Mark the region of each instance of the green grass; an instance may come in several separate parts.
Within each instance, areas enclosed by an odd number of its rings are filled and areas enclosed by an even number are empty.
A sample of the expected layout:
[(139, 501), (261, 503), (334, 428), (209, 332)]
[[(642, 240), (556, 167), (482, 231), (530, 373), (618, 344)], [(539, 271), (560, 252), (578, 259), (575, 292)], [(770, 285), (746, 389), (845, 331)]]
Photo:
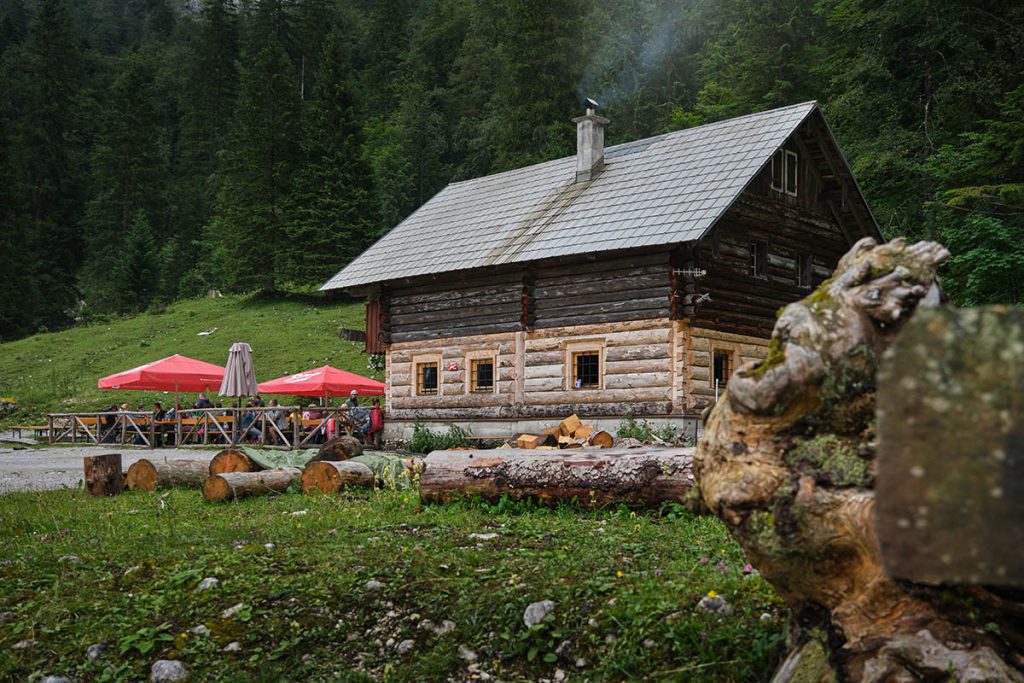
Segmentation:
[[(675, 506), (661, 515), (615, 510), (584, 512), (568, 507), (546, 510), (520, 504), (421, 506), (413, 492), (378, 492), (333, 497), (292, 494), (222, 505), (206, 504), (195, 490), (159, 495), (130, 492), (113, 499), (92, 499), (80, 490), (0, 496), (0, 611), (14, 611), (14, 619), (0, 627), (0, 680), (22, 680), (58, 672), (85, 681), (141, 681), (157, 658), (181, 658), (192, 668), (195, 681), (260, 680), (425, 681), (466, 680), (471, 674), (458, 649), (461, 644), (476, 653), (480, 669), (504, 681), (536, 681), (562, 669), (574, 680), (764, 681), (780, 655), (786, 611), (766, 581), (741, 573), (745, 559), (717, 519), (691, 516)], [(528, 603), (547, 599), (557, 604), (547, 622), (528, 630), (521, 619)], [(733, 616), (709, 616), (695, 606), (711, 590), (736, 607)], [(453, 632), (437, 635), (419, 627), (423, 619), (455, 622)], [(104, 640), (111, 646), (100, 664), (86, 662), (86, 648)], [(195, 586), (209, 575), (221, 579), (220, 587), (198, 594)], [(410, 638), (416, 645), (401, 656), (394, 645)], [(362, 589), (369, 579), (384, 584), (378, 594)], [(242, 647), (236, 654), (221, 653), (223, 646), (236, 640)], [(244, 602), (236, 617), (221, 618), (223, 610)], [(36, 646), (14, 651), (12, 644), (31, 638)], [(187, 633), (201, 623), (211, 629), (208, 636)], [(496, 533), (494, 540), (473, 539), (470, 533)], [(58, 561), (69, 554), (81, 558), (77, 565)]]
[[(101, 391), (96, 387), (98, 378), (177, 353), (222, 365), (227, 361), (229, 346), (236, 341), (247, 341), (253, 348), (257, 379), (263, 381), (308, 368), (328, 364), (366, 376), (375, 376), (368, 368), (362, 344), (340, 340), (338, 328), (363, 329), (363, 304), (337, 304), (307, 294), (273, 299), (251, 296), (229, 296), (218, 299), (202, 298), (175, 303), (159, 314), (152, 313), (84, 326), (57, 333), (41, 334), (14, 342), (0, 344), (0, 396), (14, 396), (23, 409), (4, 423), (28, 423), (47, 412), (97, 411), (114, 402), (151, 405), (156, 400), (168, 407), (173, 403), (173, 393)], [(202, 338), (197, 333), (216, 326), (216, 333)]]

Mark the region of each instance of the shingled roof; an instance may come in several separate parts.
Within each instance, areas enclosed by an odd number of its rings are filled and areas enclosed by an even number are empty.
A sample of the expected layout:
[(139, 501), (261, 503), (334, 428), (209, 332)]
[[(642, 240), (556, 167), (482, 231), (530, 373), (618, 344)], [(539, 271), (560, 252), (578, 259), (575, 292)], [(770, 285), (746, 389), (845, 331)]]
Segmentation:
[(806, 102), (606, 148), (604, 170), (593, 180), (576, 182), (576, 157), (568, 157), (498, 174), (450, 184), (323, 285), (322, 290), (356, 287), (402, 278), (562, 256), (685, 242), (698, 239), (707, 232), (807, 117), (818, 108), (816, 102)]

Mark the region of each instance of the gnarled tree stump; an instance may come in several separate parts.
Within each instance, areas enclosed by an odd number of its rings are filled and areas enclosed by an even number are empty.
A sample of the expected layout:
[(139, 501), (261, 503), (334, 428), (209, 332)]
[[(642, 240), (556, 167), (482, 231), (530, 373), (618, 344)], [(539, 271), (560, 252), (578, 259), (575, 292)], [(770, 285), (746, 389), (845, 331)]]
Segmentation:
[[(779, 683), (801, 679), (823, 665), (844, 681), (915, 681), (920, 680), (1021, 681), (1021, 659), (1006, 642), (983, 628), (988, 620), (982, 607), (967, 607), (962, 590), (898, 582), (885, 575), (875, 529), (875, 376), (880, 356), (919, 304), (939, 301), (936, 268), (950, 255), (943, 246), (928, 241), (908, 246), (902, 239), (881, 246), (865, 237), (839, 262), (835, 275), (804, 300), (785, 307), (777, 322), (766, 360), (738, 368), (708, 420), (693, 464), (702, 503), (727, 524), (760, 574), (773, 584), (794, 611), (796, 649), (774, 678)], [(827, 662), (806, 655), (817, 650), (827, 654)]]
[(84, 485), (89, 494), (97, 497), (118, 495), (124, 490), (124, 474), (122, 470), (122, 454), (105, 454), (94, 456), (87, 456), (83, 458), (84, 474)]

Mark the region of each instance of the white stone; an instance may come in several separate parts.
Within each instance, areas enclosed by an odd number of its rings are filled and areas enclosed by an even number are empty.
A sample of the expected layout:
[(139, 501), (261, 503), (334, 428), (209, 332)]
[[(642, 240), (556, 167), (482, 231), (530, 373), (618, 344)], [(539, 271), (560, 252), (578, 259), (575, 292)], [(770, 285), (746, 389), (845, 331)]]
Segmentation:
[(404, 655), (411, 651), (415, 646), (415, 641), (411, 639), (407, 639), (400, 642), (396, 647), (396, 652), (400, 655)]
[(67, 555), (59, 558), (58, 561), (59, 563), (70, 564), (79, 564), (82, 559), (75, 555)]
[(241, 646), (239, 642), (234, 641), (226, 645), (221, 651), (227, 653), (232, 652), (237, 652), (241, 650)]
[(384, 584), (382, 582), (374, 580), (369, 580), (363, 584), (363, 588), (365, 591), (372, 592), (380, 591), (384, 588)]
[(96, 663), (107, 650), (107, 645), (104, 643), (98, 643), (88, 647), (86, 653), (86, 659), (90, 662)]
[(191, 679), (190, 671), (184, 663), (178, 660), (159, 660), (154, 662), (151, 668), (150, 679), (150, 683), (177, 683), (183, 681), (187, 681)]
[(38, 642), (34, 639), (26, 639), (17, 642), (10, 648), (16, 650), (21, 650), (28, 649), (34, 647)]
[(219, 579), (212, 577), (208, 577), (203, 579), (197, 587), (195, 591), (201, 592), (217, 587), (220, 583)]
[(224, 610), (221, 614), (221, 619), (230, 619), (237, 615), (245, 606), (245, 604), (241, 602), (236, 604), (231, 607)]
[(465, 661), (469, 663), (475, 662), (478, 659), (477, 655), (474, 651), (464, 644), (460, 644), (458, 648), (458, 652), (460, 657)]
[(42, 679), (42, 683), (72, 683), (72, 679), (66, 676), (58, 675), (49, 675)]
[(498, 533), (470, 533), (468, 536), (469, 538), (483, 540), (491, 540), (498, 537)]
[(555, 608), (555, 603), (550, 600), (544, 600), (528, 605), (524, 612), (523, 620), (525, 625), (530, 628), (543, 622), (545, 618), (553, 612)]
[(200, 624), (190, 629), (190, 633), (194, 635), (198, 635), (203, 636), (208, 635), (210, 632), (209, 628), (204, 624)]

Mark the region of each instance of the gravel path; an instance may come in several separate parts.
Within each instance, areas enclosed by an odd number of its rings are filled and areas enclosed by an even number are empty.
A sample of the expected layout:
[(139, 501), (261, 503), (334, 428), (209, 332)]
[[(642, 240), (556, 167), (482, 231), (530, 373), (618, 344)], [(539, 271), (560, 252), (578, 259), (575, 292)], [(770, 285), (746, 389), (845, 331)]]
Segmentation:
[(156, 449), (152, 450), (128, 448), (119, 450), (115, 447), (67, 447), (15, 450), (5, 445), (0, 450), (0, 494), (16, 491), (48, 490), (78, 486), (83, 475), (82, 457), (120, 451), (124, 470), (139, 459), (185, 459), (210, 460), (218, 451), (214, 449), (206, 450), (172, 449)]

